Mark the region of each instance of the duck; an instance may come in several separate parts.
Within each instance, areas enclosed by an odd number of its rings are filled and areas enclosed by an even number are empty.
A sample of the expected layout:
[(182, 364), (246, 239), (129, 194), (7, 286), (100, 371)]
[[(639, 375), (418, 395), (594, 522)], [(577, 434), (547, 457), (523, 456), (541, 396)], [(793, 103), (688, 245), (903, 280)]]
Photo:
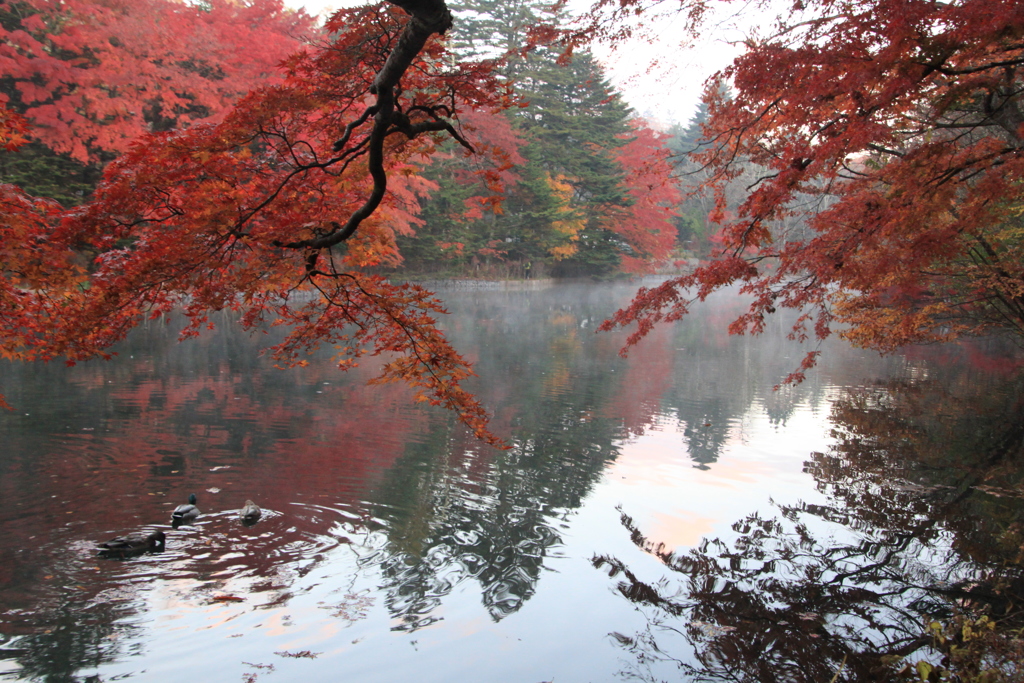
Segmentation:
[(200, 510), (195, 506), (197, 499), (194, 493), (189, 495), (187, 504), (183, 504), (176, 507), (172, 514), (172, 525), (176, 528), (182, 524), (190, 523), (196, 519), (200, 514)]
[(151, 551), (156, 552), (162, 552), (165, 548), (165, 532), (157, 530), (149, 533), (142, 531), (133, 532), (98, 545), (97, 549), (100, 557), (119, 558), (130, 557)]
[(254, 524), (261, 517), (262, 511), (252, 500), (246, 500), (244, 505), (239, 511), (239, 518), (243, 524), (248, 525)]

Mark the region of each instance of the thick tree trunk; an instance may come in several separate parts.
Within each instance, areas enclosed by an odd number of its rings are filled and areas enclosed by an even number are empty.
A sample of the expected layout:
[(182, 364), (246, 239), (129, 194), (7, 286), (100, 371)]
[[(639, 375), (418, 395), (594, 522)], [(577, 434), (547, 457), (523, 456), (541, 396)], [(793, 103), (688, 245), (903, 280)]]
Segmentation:
[(404, 28), (394, 48), (383, 67), (375, 79), (372, 92), (379, 95), (384, 89), (396, 86), (411, 63), (420, 52), (431, 35), (445, 33), (452, 25), (452, 16), (444, 0), (390, 0), (391, 4), (398, 6), (409, 14), (411, 18)]

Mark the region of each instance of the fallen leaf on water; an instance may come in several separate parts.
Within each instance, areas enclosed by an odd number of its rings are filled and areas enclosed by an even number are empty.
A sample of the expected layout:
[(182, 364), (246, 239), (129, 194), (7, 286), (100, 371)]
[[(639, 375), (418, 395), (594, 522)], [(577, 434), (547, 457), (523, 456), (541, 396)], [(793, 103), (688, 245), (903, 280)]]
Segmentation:
[(737, 627), (713, 624), (700, 621), (691, 621), (688, 625), (701, 631), (705, 636), (712, 637), (716, 637), (737, 630)]
[(314, 659), (323, 653), (315, 653), (307, 650), (297, 652), (281, 651), (273, 653), (282, 657), (299, 658), (305, 658)]

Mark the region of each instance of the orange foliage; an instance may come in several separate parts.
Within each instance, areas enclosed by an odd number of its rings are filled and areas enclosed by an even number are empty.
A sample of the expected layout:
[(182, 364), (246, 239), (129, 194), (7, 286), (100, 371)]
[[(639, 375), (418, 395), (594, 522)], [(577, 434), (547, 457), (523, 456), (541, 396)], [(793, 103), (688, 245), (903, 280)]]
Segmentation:
[(29, 129), (29, 124), (21, 115), (4, 108), (9, 99), (4, 95), (0, 93), (0, 144), (9, 152), (15, 151), (26, 142)]
[(579, 234), (585, 227), (585, 218), (580, 212), (571, 206), (571, 200), (574, 193), (574, 187), (564, 175), (553, 177), (547, 174), (545, 180), (558, 204), (558, 218), (552, 221), (551, 228), (554, 233), (559, 236), (561, 241), (549, 249), (549, 253), (556, 259), (566, 258), (576, 253)]

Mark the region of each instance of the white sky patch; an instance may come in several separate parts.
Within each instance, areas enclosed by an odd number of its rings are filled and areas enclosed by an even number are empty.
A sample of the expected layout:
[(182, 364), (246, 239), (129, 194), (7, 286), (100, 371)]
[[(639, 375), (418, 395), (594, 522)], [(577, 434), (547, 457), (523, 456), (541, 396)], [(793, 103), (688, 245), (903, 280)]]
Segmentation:
[(369, 4), (363, 0), (285, 0), (285, 5), (295, 8), (305, 8), (308, 14), (325, 18), (334, 11), (343, 7), (354, 7)]
[[(763, 9), (761, 0), (713, 2), (705, 17), (700, 36), (693, 38), (686, 29), (686, 19), (675, 2), (665, 3), (646, 12), (637, 22), (637, 37), (613, 50), (604, 45), (594, 45), (593, 51), (607, 71), (610, 79), (637, 112), (653, 124), (678, 122), (685, 125), (696, 112), (707, 81), (714, 74), (729, 65), (743, 50), (743, 43), (749, 36), (764, 32), (762, 28), (772, 23), (775, 15), (782, 7), (781, 0), (774, 0), (776, 7), (770, 10)], [(582, 12), (589, 6), (589, 0), (574, 0)]]
[(656, 35), (632, 40), (614, 49), (598, 44), (592, 48), (614, 86), (622, 93), (629, 105), (652, 124), (666, 127), (676, 122), (686, 125), (697, 110), (707, 79), (730, 63), (740, 50), (723, 37), (709, 36), (701, 39), (695, 44), (688, 44), (683, 37), (683, 18), (676, 16), (662, 19)]

